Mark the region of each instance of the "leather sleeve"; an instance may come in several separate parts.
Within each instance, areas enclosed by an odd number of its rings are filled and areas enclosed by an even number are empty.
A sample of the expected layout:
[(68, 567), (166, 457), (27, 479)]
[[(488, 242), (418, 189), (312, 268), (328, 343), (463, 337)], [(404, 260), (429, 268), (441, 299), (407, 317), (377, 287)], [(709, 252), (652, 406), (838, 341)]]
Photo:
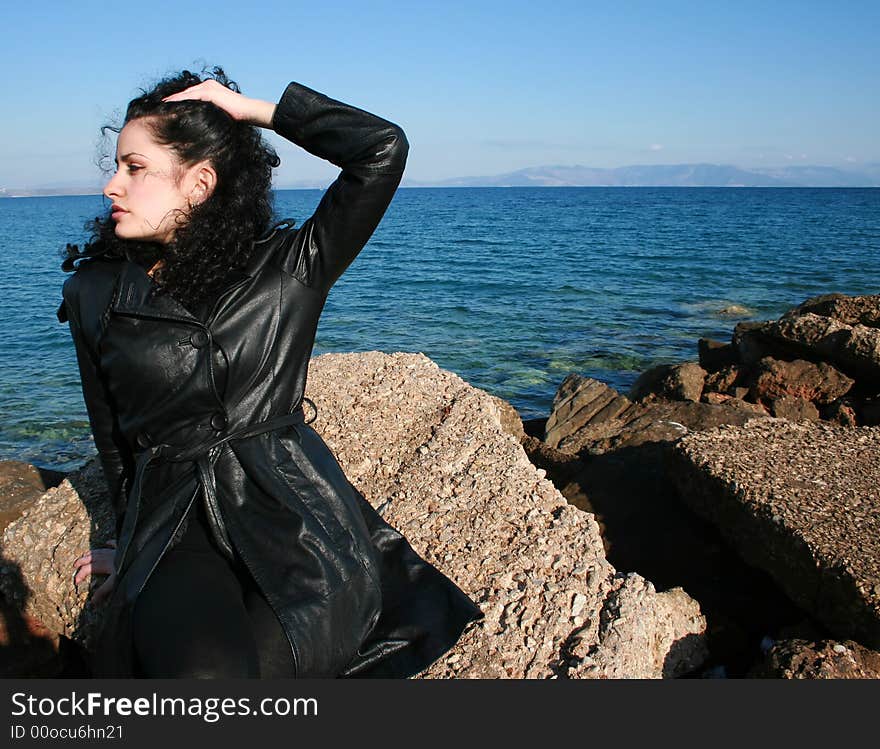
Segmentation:
[(63, 310), (59, 310), (59, 319), (67, 317), (76, 353), (81, 380), (83, 395), (96, 447), (102, 467), (115, 516), (115, 538), (118, 538), (126, 508), (126, 482), (130, 477), (134, 460), (127, 445), (119, 432), (118, 424), (105, 383), (100, 373), (97, 356), (87, 341), (81, 325), (77, 301), (75, 297), (76, 278), (72, 277), (65, 283)]
[(277, 133), (314, 155), (329, 161), (343, 170), (324, 194), (314, 214), (284, 244), (281, 260), (282, 268), (306, 285), (326, 293), (351, 263), (369, 239), (388, 207), (402, 177), (408, 152), (408, 140), (400, 127), (377, 116), (327, 97), (298, 83), (290, 82), (275, 109), (272, 126)]

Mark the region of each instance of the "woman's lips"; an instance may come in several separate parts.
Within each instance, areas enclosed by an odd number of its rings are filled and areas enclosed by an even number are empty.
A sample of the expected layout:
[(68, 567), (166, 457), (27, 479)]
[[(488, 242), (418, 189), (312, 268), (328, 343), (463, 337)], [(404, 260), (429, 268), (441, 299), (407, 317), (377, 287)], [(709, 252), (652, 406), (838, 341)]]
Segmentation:
[(120, 208), (114, 208), (111, 214), (111, 218), (118, 221), (123, 215), (128, 212)]

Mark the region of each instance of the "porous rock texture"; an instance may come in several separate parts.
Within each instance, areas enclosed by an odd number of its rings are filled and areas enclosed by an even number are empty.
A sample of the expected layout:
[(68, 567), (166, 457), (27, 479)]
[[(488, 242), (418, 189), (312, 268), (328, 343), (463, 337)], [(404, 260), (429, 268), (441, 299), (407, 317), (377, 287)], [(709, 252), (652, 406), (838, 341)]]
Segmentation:
[(674, 446), (672, 472), (683, 501), (718, 527), (745, 560), (766, 570), (795, 602), (814, 615), (839, 637), (854, 639), (874, 649), (880, 647), (880, 427), (847, 427), (826, 423), (794, 423), (781, 419), (760, 419), (737, 427), (729, 426), (685, 436)]
[[(605, 558), (595, 517), (570, 506), (544, 474), (530, 463), (516, 437), (504, 430), (498, 400), (418, 354), (368, 352), (357, 354), (326, 354), (311, 361), (307, 394), (319, 408), (314, 426), (334, 452), (350, 480), (392, 525), (404, 533), (416, 551), (444, 572), (480, 605), (486, 618), (470, 625), (454, 648), (419, 676), (430, 678), (465, 677), (483, 678), (624, 677), (648, 678), (678, 675), (695, 669), (705, 660), (704, 619), (697, 604), (679, 588), (657, 594), (652, 585), (635, 574), (618, 574)], [(110, 517), (89, 517), (68, 481), (6, 530), (3, 556), (20, 571), (23, 605), (51, 621), (54, 629), (83, 637), (83, 598), (75, 596), (69, 576), (75, 555), (91, 541), (105, 539)], [(79, 478), (78, 488), (99, 497), (103, 489)], [(90, 507), (107, 499), (85, 499)]]
[(0, 546), (0, 591), (7, 602), (23, 615), (25, 620), (34, 619), (56, 635), (61, 634), (80, 641), (88, 647), (95, 632), (96, 613), (91, 606), (85, 606), (90, 591), (102, 583), (105, 578), (97, 577), (77, 590), (73, 582), (74, 562), (86, 549), (103, 545), (113, 535), (114, 523), (102, 471), (97, 461), (90, 461), (83, 470), (68, 477), (57, 487), (51, 488), (27, 507), (18, 519), (9, 524), (3, 534)]
[(311, 361), (309, 389), (321, 415), (315, 425), (341, 462), (349, 478), (426, 559), (437, 566), (478, 602), (487, 617), (480, 625), (471, 627), (451, 654), (425, 671), (425, 677), (535, 677), (564, 676), (649, 677), (678, 674), (695, 668), (706, 655), (701, 635), (706, 624), (696, 603), (679, 589), (659, 594), (639, 576), (618, 575), (606, 561), (594, 516), (570, 506), (544, 474), (530, 463), (517, 438), (502, 431), (497, 401), (421, 355), (369, 353), (365, 354), (328, 354)]

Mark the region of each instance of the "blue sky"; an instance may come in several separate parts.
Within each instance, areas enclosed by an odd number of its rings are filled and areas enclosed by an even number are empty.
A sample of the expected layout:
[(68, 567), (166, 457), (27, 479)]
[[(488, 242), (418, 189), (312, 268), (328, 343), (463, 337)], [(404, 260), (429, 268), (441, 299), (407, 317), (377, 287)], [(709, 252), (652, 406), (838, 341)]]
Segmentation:
[[(101, 183), (93, 160), (99, 127), (144, 86), (163, 74), (203, 62), (222, 65), (247, 95), (276, 101), (290, 79), (398, 122), (412, 144), (406, 176), (416, 180), (500, 173), (530, 166), (554, 164), (606, 167), (691, 162), (729, 163), (745, 167), (814, 164), (844, 167), (880, 161), (880, 55), (877, 50), (880, 2), (558, 2), (228, 2), (51, 2), (6, 4), (0, 51), (4, 81), (0, 94), (0, 187)], [(273, 136), (283, 160), (276, 183), (334, 175), (334, 168)]]

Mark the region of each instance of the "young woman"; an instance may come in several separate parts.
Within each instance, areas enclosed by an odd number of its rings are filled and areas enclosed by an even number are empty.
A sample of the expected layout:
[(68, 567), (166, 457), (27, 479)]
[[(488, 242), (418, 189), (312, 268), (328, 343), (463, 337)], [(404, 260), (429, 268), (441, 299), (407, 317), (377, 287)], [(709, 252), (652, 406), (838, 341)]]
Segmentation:
[[(346, 478), (329, 448), (312, 428), (303, 407), (307, 368), (319, 317), (330, 288), (364, 246), (383, 215), (401, 179), (409, 147), (403, 131), (390, 122), (291, 82), (277, 104), (244, 97), (217, 67), (203, 78), (184, 70), (130, 102), (117, 142), (115, 174), (104, 188), (110, 215), (94, 221), (92, 240), (81, 254), (72, 248), (59, 318), (70, 323), (92, 430), (116, 512), (116, 541), (85, 553), (76, 563), (75, 582), (97, 573), (110, 575), (93, 597), (107, 602), (93, 665), (96, 677), (264, 677), (410, 676), (424, 669), (452, 646), (468, 623), (483, 617), (479, 609), (455, 584), (415, 553), (403, 536), (383, 521)], [(258, 130), (265, 127), (342, 169), (311, 217), (296, 229), (289, 220), (271, 225), (271, 169), (280, 163)]]

